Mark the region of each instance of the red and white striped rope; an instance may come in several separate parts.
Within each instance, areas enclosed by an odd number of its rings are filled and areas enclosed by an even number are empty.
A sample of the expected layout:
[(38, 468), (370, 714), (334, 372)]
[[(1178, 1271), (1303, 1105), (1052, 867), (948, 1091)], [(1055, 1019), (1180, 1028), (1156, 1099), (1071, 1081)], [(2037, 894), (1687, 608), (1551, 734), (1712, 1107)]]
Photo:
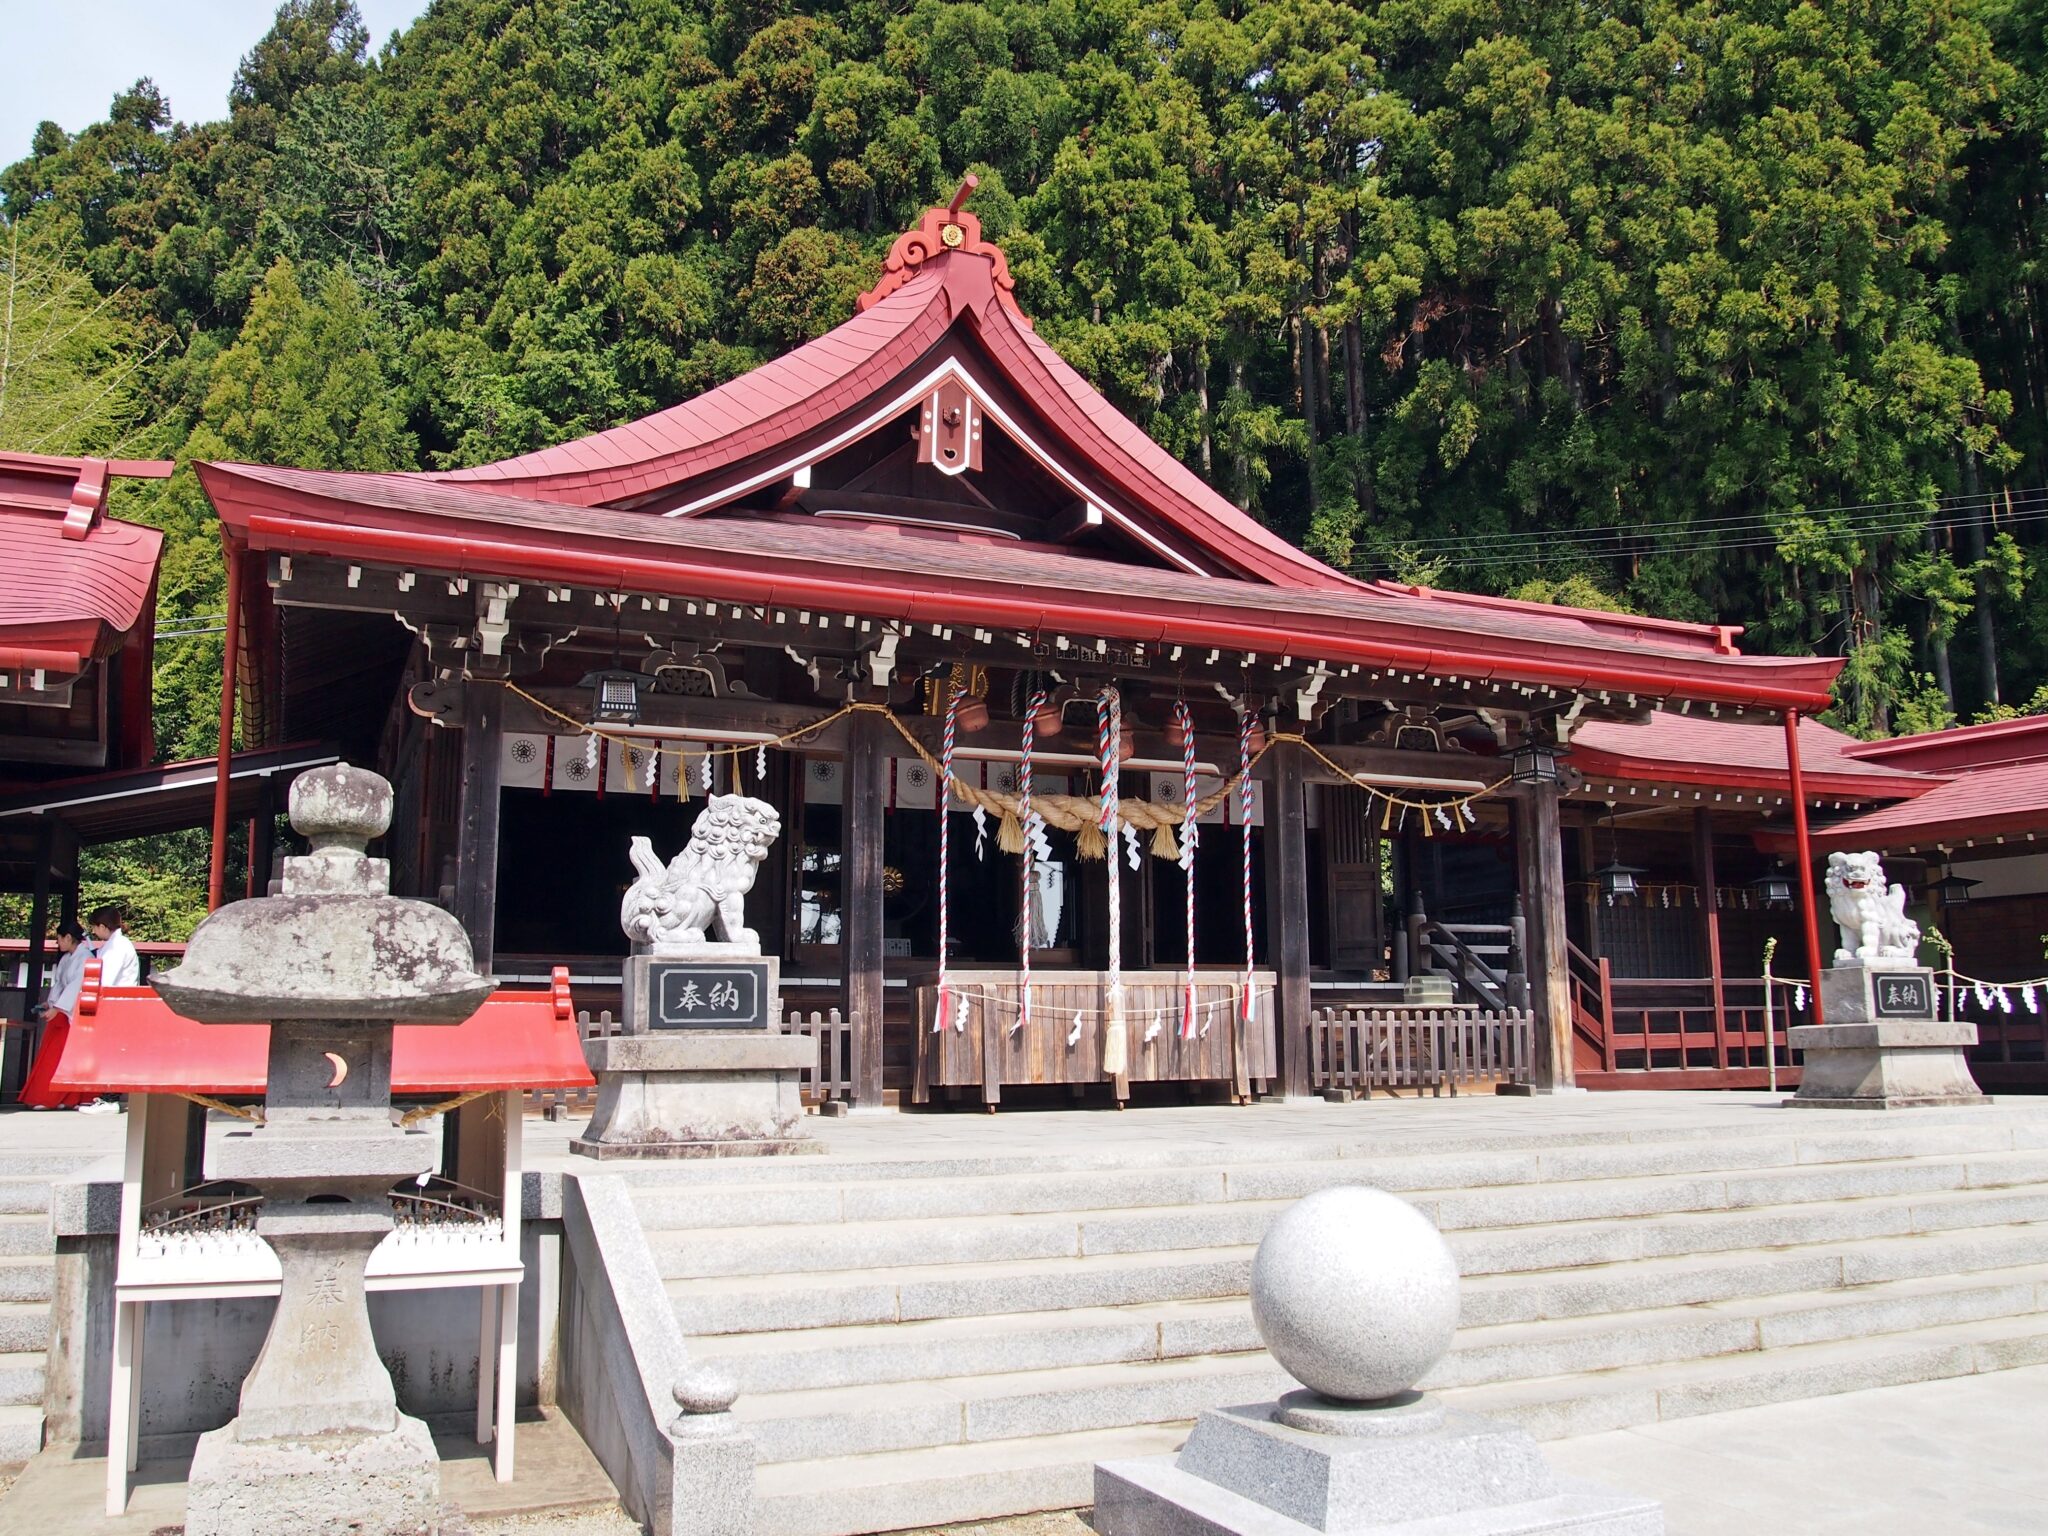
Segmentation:
[(1198, 1032), (1195, 968), (1195, 858), (1198, 836), (1195, 808), (1197, 799), (1195, 741), (1190, 713), (1184, 700), (1176, 700), (1173, 712), (1174, 725), (1183, 742), (1183, 782), (1180, 860), (1184, 870), (1186, 887), (1185, 916), (1186, 970), (1181, 1038), (1194, 1038)]
[(1121, 984), (1121, 932), (1119, 851), (1117, 844), (1120, 820), (1121, 718), (1120, 694), (1114, 686), (1106, 686), (1098, 697), (1098, 743), (1101, 780), (1099, 820), (1106, 839), (1105, 860), (1108, 884), (1108, 956), (1110, 993), (1114, 997)]
[(1033, 692), (1026, 707), (1022, 728), (1018, 782), (1024, 845), (1021, 860), (1020, 987), (1018, 1029), (1028, 1027), (1030, 1020), (1031, 957), (1034, 922), (1035, 848), (1036, 813), (1032, 808), (1032, 766), (1035, 717), (1048, 700), (1045, 690), (1041, 688)]
[(1253, 923), (1252, 850), (1253, 788), (1251, 775), (1253, 711), (1247, 706), (1240, 711), (1239, 732), (1239, 784), (1238, 789), (1242, 847), (1241, 884), (1245, 965), (1242, 1022), (1249, 1028), (1255, 1011), (1253, 981), (1255, 960)]
[(950, 889), (950, 804), (958, 716), (961, 705), (961, 690), (951, 687), (943, 723), (940, 758), (941, 770), (936, 799), (938, 818), (938, 1000), (933, 1032), (942, 1032), (953, 1019), (957, 1006), (950, 994), (948, 983)]

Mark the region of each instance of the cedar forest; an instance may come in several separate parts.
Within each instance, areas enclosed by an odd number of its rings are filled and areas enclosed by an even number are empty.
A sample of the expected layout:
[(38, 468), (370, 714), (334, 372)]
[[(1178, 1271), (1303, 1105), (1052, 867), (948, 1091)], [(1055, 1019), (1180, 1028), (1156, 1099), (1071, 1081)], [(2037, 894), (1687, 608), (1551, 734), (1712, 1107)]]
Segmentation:
[[(1595, 7), (1544, 0), (818, 0), (445, 0), (377, 49), (349, 0), (289, 0), (240, 64), (225, 120), (190, 124), (144, 79), (76, 137), (49, 123), (0, 179), (0, 448), (372, 469), (467, 465), (638, 417), (730, 378), (847, 318), (895, 234), (974, 171), (977, 211), (1042, 333), (1119, 406), (1235, 502), (1342, 569), (1527, 598), (1745, 625), (1749, 649), (1846, 655), (1834, 723), (1869, 736), (2048, 707), (2048, 270), (2048, 0), (1626, 0)], [(122, 486), (115, 511), (166, 528), (155, 696), (162, 757), (213, 750), (224, 580), (211, 511), (185, 468), (172, 481)], [(140, 937), (182, 937), (201, 909), (204, 845), (197, 834), (98, 853), (90, 885), (128, 898)]]

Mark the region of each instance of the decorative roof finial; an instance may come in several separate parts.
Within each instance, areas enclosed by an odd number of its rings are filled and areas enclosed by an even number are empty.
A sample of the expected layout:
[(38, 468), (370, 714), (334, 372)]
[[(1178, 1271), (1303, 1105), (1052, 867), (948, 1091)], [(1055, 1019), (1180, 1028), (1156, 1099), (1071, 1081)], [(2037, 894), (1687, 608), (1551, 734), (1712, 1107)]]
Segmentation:
[(979, 219), (963, 207), (979, 186), (979, 176), (967, 174), (947, 205), (929, 208), (914, 228), (899, 236), (893, 243), (878, 282), (858, 299), (857, 308), (863, 312), (907, 284), (927, 260), (946, 254), (977, 255), (988, 259), (995, 298), (1024, 324), (1030, 324), (1015, 301), (1013, 280), (1000, 247), (983, 239)]

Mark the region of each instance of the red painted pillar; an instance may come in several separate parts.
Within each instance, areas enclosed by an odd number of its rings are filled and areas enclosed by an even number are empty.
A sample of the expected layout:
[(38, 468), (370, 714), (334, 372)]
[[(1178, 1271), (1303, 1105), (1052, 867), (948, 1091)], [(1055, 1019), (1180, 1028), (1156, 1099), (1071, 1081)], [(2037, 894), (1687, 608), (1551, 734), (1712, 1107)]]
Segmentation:
[(1820, 1022), (1819, 979), (1823, 961), (1812, 875), (1812, 858), (1798, 729), (1799, 715), (1797, 711), (1786, 711), (1784, 718), (1797, 864), (1799, 897), (1803, 920), (1815, 1022)]
[(230, 541), (224, 539), (224, 554), (227, 562), (225, 629), (223, 639), (222, 680), (208, 884), (208, 911), (219, 909), (225, 898), (225, 865), (229, 820), (229, 799), (241, 616), (241, 556)]

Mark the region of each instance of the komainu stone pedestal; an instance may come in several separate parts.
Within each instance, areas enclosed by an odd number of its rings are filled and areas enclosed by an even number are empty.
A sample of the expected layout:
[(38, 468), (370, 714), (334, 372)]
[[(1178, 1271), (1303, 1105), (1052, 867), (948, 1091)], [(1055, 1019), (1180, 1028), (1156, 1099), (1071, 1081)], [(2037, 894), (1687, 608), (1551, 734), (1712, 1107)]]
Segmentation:
[[(348, 1434), (242, 1443), (231, 1425), (201, 1435), (192, 1459), (187, 1498), (187, 1528), (227, 1536), (354, 1536), (366, 1530), (427, 1535), (439, 1529), (443, 1519), (437, 1454), (426, 1424), (400, 1413), (392, 1430), (378, 1435)], [(365, 1525), (367, 1510), (375, 1512), (374, 1525)]]
[(601, 1159), (693, 1158), (801, 1154), (822, 1150), (805, 1132), (800, 1077), (817, 1049), (811, 1038), (780, 1033), (777, 962), (747, 944), (691, 943), (685, 952), (631, 956), (625, 964), (623, 1033), (586, 1041), (586, 1058), (600, 1086), (591, 1122), (570, 1145), (574, 1153)]
[(1801, 1087), (1788, 1104), (1799, 1107), (1879, 1109), (1977, 1105), (1989, 1103), (1970, 1074), (1966, 1053), (1978, 1040), (1975, 1024), (1935, 1019), (1934, 973), (1906, 959), (1880, 958), (1837, 965), (1821, 972), (1819, 996), (1822, 1024), (1795, 1026), (1787, 1033), (1791, 1047), (1804, 1053)]
[(1664, 1526), (1659, 1504), (1555, 1474), (1525, 1431), (1447, 1409), (1413, 1392), (1383, 1405), (1343, 1404), (1301, 1390), (1273, 1403), (1204, 1412), (1179, 1455), (1097, 1465), (1092, 1523), (1103, 1536), (1475, 1536), (1559, 1533), (1587, 1536), (1661, 1536)]

